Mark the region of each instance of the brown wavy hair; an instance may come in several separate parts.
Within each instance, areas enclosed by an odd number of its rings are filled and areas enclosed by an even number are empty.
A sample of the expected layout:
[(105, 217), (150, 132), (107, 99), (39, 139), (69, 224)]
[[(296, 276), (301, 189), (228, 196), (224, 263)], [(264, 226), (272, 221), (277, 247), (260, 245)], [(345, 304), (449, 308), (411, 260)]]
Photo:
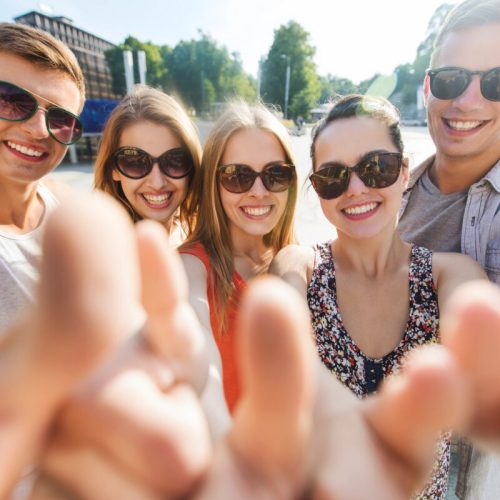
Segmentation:
[(182, 228), (186, 235), (190, 234), (194, 226), (197, 202), (195, 196), (198, 190), (194, 187), (200, 175), (201, 147), (196, 128), (184, 109), (175, 99), (159, 90), (143, 85), (136, 85), (132, 93), (126, 96), (111, 113), (106, 123), (100, 143), (95, 165), (95, 172), (94, 187), (108, 193), (120, 202), (127, 210), (135, 223), (143, 218), (133, 208), (124, 193), (120, 182), (113, 180), (112, 175), (114, 167), (112, 159), (113, 154), (119, 146), (121, 135), (127, 127), (141, 120), (168, 127), (190, 154), (194, 168), (188, 178), (188, 189), (186, 198), (180, 205), (178, 217)]
[[(217, 315), (220, 320), (220, 333), (227, 331), (227, 304), (234, 290), (233, 275), (234, 271), (233, 248), (228, 220), (222, 205), (217, 171), (229, 139), (237, 132), (243, 129), (258, 129), (266, 131), (274, 135), (282, 146), (287, 162), (294, 163), (288, 132), (274, 114), (262, 104), (250, 105), (242, 101), (236, 101), (231, 103), (214, 125), (207, 139), (203, 153), (198, 213), (199, 215), (193, 232), (186, 242), (180, 247), (180, 251), (201, 243), (209, 256), (213, 287), (214, 299), (217, 309)], [(264, 243), (276, 253), (285, 246), (295, 242), (293, 221), (297, 198), (297, 176), (288, 190), (287, 203), (283, 214), (275, 228), (264, 236)]]

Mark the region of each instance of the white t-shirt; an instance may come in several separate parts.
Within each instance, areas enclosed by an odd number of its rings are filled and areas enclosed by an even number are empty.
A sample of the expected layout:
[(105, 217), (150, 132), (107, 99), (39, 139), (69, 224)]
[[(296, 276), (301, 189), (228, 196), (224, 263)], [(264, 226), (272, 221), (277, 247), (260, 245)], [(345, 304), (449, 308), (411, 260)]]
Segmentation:
[(24, 311), (27, 305), (33, 302), (33, 293), (39, 277), (39, 268), (41, 256), (41, 241), (46, 220), (48, 216), (58, 205), (58, 201), (49, 189), (44, 185), (39, 183), (37, 191), (44, 204), (44, 212), (39, 225), (34, 230), (24, 234), (16, 234), (0, 231), (0, 335), (10, 323)]

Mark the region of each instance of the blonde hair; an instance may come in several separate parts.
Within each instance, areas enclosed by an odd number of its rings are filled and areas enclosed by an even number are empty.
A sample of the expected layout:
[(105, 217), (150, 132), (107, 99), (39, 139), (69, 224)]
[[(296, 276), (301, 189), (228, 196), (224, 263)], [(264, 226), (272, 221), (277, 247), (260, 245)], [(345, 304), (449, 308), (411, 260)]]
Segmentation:
[[(223, 209), (217, 172), (228, 141), (238, 131), (244, 129), (259, 129), (271, 133), (278, 140), (284, 151), (287, 162), (294, 163), (288, 132), (276, 117), (262, 104), (250, 105), (242, 101), (236, 101), (231, 103), (214, 125), (207, 139), (203, 152), (201, 189), (199, 199), (198, 218), (191, 237), (181, 246), (180, 250), (191, 247), (198, 243), (203, 245), (210, 260), (214, 298), (221, 327), (219, 334), (227, 330), (226, 308), (234, 289), (233, 276), (234, 271), (233, 250), (228, 219)], [(296, 175), (289, 189), (285, 210), (276, 227), (264, 236), (264, 243), (276, 253), (285, 246), (295, 242), (293, 220), (297, 197), (297, 180)]]
[(76, 85), (79, 91), (81, 98), (81, 109), (85, 100), (85, 83), (83, 73), (73, 52), (63, 43), (48, 33), (32, 27), (20, 24), (6, 23), (0, 23), (0, 52), (9, 53), (20, 57), (41, 68), (51, 70), (62, 72), (69, 76)]
[(500, 22), (500, 0), (466, 0), (457, 4), (448, 14), (439, 30), (434, 42), (433, 52), (431, 56), (430, 68), (433, 68), (440, 49), (446, 36), (450, 33), (458, 31), (466, 28), (480, 26), (486, 24)]
[(198, 190), (193, 188), (199, 176), (201, 155), (201, 146), (195, 126), (183, 108), (175, 99), (159, 90), (143, 85), (136, 85), (132, 93), (126, 96), (111, 113), (105, 125), (100, 143), (95, 165), (95, 174), (94, 187), (106, 192), (115, 198), (126, 208), (135, 223), (143, 218), (135, 211), (123, 192), (120, 182), (113, 180), (112, 175), (114, 167), (112, 155), (118, 149), (122, 133), (129, 126), (141, 120), (168, 127), (190, 154), (194, 168), (188, 178), (188, 192), (179, 209), (179, 219), (184, 232), (189, 235), (194, 225), (195, 213), (197, 202), (195, 195)]

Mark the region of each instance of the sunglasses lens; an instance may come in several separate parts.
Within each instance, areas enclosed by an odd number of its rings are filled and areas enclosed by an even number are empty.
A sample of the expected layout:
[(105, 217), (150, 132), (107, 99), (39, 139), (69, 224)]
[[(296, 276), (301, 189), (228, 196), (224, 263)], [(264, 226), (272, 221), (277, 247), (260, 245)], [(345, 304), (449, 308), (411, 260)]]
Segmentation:
[(500, 101), (500, 68), (496, 68), (483, 75), (481, 79), (481, 91), (484, 97), (489, 100), (494, 101)]
[(244, 165), (227, 165), (220, 170), (220, 180), (222, 185), (227, 191), (235, 193), (242, 193), (251, 189), (257, 175), (252, 169)]
[(402, 164), (402, 158), (400, 154), (382, 154), (371, 156), (359, 165), (357, 173), (359, 177), (367, 187), (374, 188), (384, 188), (394, 184), (399, 176), (400, 169)]
[(337, 198), (347, 189), (349, 181), (349, 174), (348, 167), (341, 165), (330, 165), (309, 176), (312, 184), (319, 197), (326, 200)]
[(189, 154), (183, 149), (177, 148), (165, 152), (159, 159), (160, 167), (163, 173), (169, 177), (177, 179), (183, 178), (189, 174), (193, 167), (192, 161)]
[(269, 192), (281, 192), (287, 190), (291, 184), (294, 176), (294, 169), (289, 165), (276, 164), (268, 167), (266, 169), (263, 173), (262, 178), (264, 185)]
[(79, 119), (63, 109), (53, 107), (55, 108), (49, 108), (47, 112), (47, 121), (49, 130), (53, 137), (62, 144), (69, 145), (79, 140), (83, 131), (83, 126)]
[(455, 98), (462, 94), (465, 90), (470, 81), (469, 76), (466, 72), (458, 68), (438, 70), (430, 75), (430, 82), (431, 92), (436, 98), (446, 100)]
[(14, 85), (7, 82), (0, 82), (0, 119), (11, 121), (21, 121), (26, 119), (33, 115), (37, 107), (37, 101), (28, 92)]
[(137, 179), (144, 177), (151, 171), (151, 166), (149, 157), (145, 153), (138, 149), (134, 148), (127, 148), (118, 151), (114, 157), (115, 165), (120, 172), (127, 177)]

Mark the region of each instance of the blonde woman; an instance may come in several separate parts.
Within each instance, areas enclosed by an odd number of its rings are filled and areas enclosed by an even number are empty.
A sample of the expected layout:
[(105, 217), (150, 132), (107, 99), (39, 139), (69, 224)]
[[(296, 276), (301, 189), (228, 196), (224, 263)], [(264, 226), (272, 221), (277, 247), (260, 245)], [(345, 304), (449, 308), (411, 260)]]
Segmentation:
[(143, 219), (152, 219), (161, 223), (167, 231), (172, 245), (178, 246), (192, 230), (194, 223), (194, 183), (200, 167), (201, 147), (195, 127), (182, 107), (176, 100), (160, 91), (143, 85), (137, 85), (131, 94), (126, 96), (112, 112), (105, 126), (95, 166), (95, 187), (113, 196), (126, 208), (134, 222)]
[(297, 195), (297, 179), (287, 131), (275, 116), (262, 105), (252, 106), (239, 102), (231, 105), (215, 124), (205, 144), (202, 165), (202, 193), (200, 197), (199, 214), (192, 236), (179, 248), (187, 271), (190, 288), (190, 300), (207, 332), (215, 370), (222, 373), (225, 399), (232, 413), (240, 393), (238, 370), (234, 359), (235, 324), (240, 296), (248, 281), (266, 272), (275, 254), (284, 246), (294, 242), (293, 219)]

